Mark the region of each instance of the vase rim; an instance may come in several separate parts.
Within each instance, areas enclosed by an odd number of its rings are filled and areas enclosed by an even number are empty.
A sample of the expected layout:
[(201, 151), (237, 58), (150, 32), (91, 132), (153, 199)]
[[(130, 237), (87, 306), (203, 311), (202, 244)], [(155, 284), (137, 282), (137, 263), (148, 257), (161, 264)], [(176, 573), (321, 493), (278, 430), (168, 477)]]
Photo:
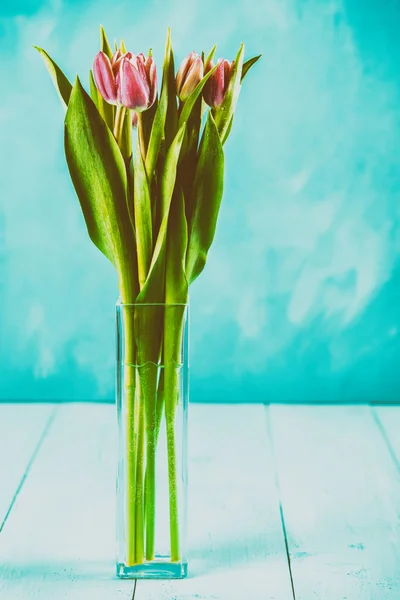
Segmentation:
[(160, 302), (130, 303), (125, 303), (120, 300), (122, 299), (118, 299), (116, 303), (117, 306), (138, 307), (154, 306), (175, 307), (187, 307), (189, 306), (189, 302), (185, 303), (173, 302), (166, 302), (162, 303)]

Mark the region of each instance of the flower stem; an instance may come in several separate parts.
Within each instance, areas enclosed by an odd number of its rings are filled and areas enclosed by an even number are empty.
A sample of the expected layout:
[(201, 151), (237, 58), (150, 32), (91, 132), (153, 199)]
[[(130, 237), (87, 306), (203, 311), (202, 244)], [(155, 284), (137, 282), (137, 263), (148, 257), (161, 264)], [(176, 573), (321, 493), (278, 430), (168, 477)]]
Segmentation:
[(139, 425), (138, 432), (136, 467), (135, 509), (135, 523), (136, 527), (135, 534), (135, 563), (139, 564), (144, 562), (144, 514), (143, 497), (144, 487), (143, 483), (144, 467), (144, 422), (145, 418), (144, 411), (144, 401), (139, 391), (136, 401), (139, 403), (138, 414)]
[(161, 425), (162, 416), (164, 409), (164, 369), (162, 367), (159, 380), (157, 393), (156, 410), (156, 442), (157, 444)]
[(170, 308), (166, 311), (164, 323), (164, 396), (167, 440), (168, 460), (169, 493), (170, 515), (170, 545), (171, 561), (176, 562), (180, 560), (180, 547), (178, 501), (176, 462), (175, 416), (180, 394), (180, 369), (182, 334), (184, 309), (178, 308)]
[(119, 147), (121, 147), (122, 137), (123, 132), (124, 120), (126, 112), (126, 108), (119, 105), (117, 108), (116, 113), (113, 133)]
[(133, 316), (128, 309), (124, 311), (125, 327), (124, 374), (124, 394), (126, 405), (126, 512), (127, 560), (127, 566), (132, 566), (135, 562), (135, 539), (136, 535), (135, 524), (135, 500), (136, 476), (137, 435), (136, 394), (136, 369), (134, 365), (135, 361), (134, 339), (133, 324)]
[(143, 161), (145, 162), (147, 150), (145, 140), (143, 124), (143, 117), (142, 113), (137, 113), (138, 117), (138, 121), (137, 126), (139, 141), (142, 157)]
[(168, 446), (168, 458), (169, 480), (170, 508), (170, 533), (171, 555), (171, 561), (176, 562), (180, 560), (179, 526), (177, 494), (176, 471), (176, 458), (175, 451), (174, 428), (174, 421), (168, 421), (167, 424)]
[(147, 431), (146, 466), (146, 486), (145, 490), (146, 518), (146, 560), (154, 560), (155, 544), (155, 462), (156, 454), (155, 431), (154, 428)]
[(158, 366), (154, 363), (150, 361), (140, 367), (141, 393), (145, 408), (146, 436), (146, 463), (145, 486), (145, 500), (146, 550), (146, 560), (154, 560), (155, 528), (155, 483), (156, 443), (156, 400), (157, 376)]

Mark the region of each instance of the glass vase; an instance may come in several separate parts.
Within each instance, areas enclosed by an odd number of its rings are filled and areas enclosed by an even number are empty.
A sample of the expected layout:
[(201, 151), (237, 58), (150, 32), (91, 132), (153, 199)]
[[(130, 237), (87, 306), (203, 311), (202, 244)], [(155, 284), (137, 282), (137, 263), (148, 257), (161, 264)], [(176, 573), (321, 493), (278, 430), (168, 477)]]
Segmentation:
[(187, 466), (188, 358), (188, 306), (184, 304), (125, 304), (118, 302), (116, 308), (117, 348), (117, 370), (116, 393), (118, 421), (117, 523), (117, 575), (122, 578), (184, 578), (187, 574), (186, 542)]

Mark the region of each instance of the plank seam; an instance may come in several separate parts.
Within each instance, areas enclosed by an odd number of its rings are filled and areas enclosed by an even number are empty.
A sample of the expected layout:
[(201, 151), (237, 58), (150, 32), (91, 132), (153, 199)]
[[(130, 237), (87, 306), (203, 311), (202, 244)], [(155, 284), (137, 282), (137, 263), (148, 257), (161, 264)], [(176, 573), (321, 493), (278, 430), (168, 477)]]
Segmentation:
[(266, 423), (267, 433), (269, 438), (274, 474), (275, 485), (277, 490), (279, 507), (280, 518), (284, 539), (286, 555), (292, 592), (293, 596), (293, 600), (296, 600), (296, 596), (293, 576), (289, 546), (287, 536), (287, 532), (281, 495), (280, 487), (279, 476), (275, 454), (269, 408), (269, 405), (265, 405)]
[(383, 440), (397, 470), (400, 474), (400, 463), (396, 453), (391, 443), (390, 439), (386, 430), (375, 409), (371, 405), (370, 408), (372, 417), (378, 429)]
[(0, 526), (0, 533), (1, 533), (9, 517), (17, 499), (27, 478), (35, 460), (44, 441), (47, 436), (51, 426), (59, 409), (58, 405), (53, 410), (48, 418), (37, 443), (29, 460), (26, 468), (14, 494), (9, 507)]

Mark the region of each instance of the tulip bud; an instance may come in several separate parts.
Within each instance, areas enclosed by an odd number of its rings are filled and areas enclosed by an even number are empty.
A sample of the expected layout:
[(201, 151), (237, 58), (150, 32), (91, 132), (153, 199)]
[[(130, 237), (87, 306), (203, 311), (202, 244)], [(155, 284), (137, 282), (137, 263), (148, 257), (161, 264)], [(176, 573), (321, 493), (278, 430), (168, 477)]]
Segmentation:
[[(222, 59), (218, 59), (217, 67), (206, 83), (203, 90), (203, 97), (206, 103), (212, 108), (216, 109), (221, 105), (224, 99), (230, 83), (234, 61), (231, 64), (228, 60)], [(211, 60), (206, 67), (206, 73), (210, 71), (214, 66)]]
[(132, 114), (132, 127), (135, 128), (138, 126), (138, 113), (133, 111)]
[[(117, 75), (120, 65), (121, 60), (124, 56), (119, 48), (114, 54), (111, 61), (112, 68), (115, 76)], [(127, 53), (130, 54), (131, 56), (131, 53)]]
[(176, 83), (177, 95), (182, 102), (185, 102), (196, 87), (203, 77), (203, 62), (200, 56), (196, 53), (192, 51), (182, 62), (176, 76)]
[(97, 87), (105, 101), (111, 104), (117, 104), (117, 85), (115, 76), (112, 65), (108, 57), (104, 52), (100, 51), (95, 58), (93, 68), (94, 79)]
[(137, 112), (141, 112), (151, 107), (155, 100), (157, 91), (156, 86), (156, 68), (152, 56), (145, 58), (143, 54), (135, 56), (130, 53), (128, 53), (116, 61), (119, 66), (116, 77), (118, 103), (125, 107), (134, 110)]

